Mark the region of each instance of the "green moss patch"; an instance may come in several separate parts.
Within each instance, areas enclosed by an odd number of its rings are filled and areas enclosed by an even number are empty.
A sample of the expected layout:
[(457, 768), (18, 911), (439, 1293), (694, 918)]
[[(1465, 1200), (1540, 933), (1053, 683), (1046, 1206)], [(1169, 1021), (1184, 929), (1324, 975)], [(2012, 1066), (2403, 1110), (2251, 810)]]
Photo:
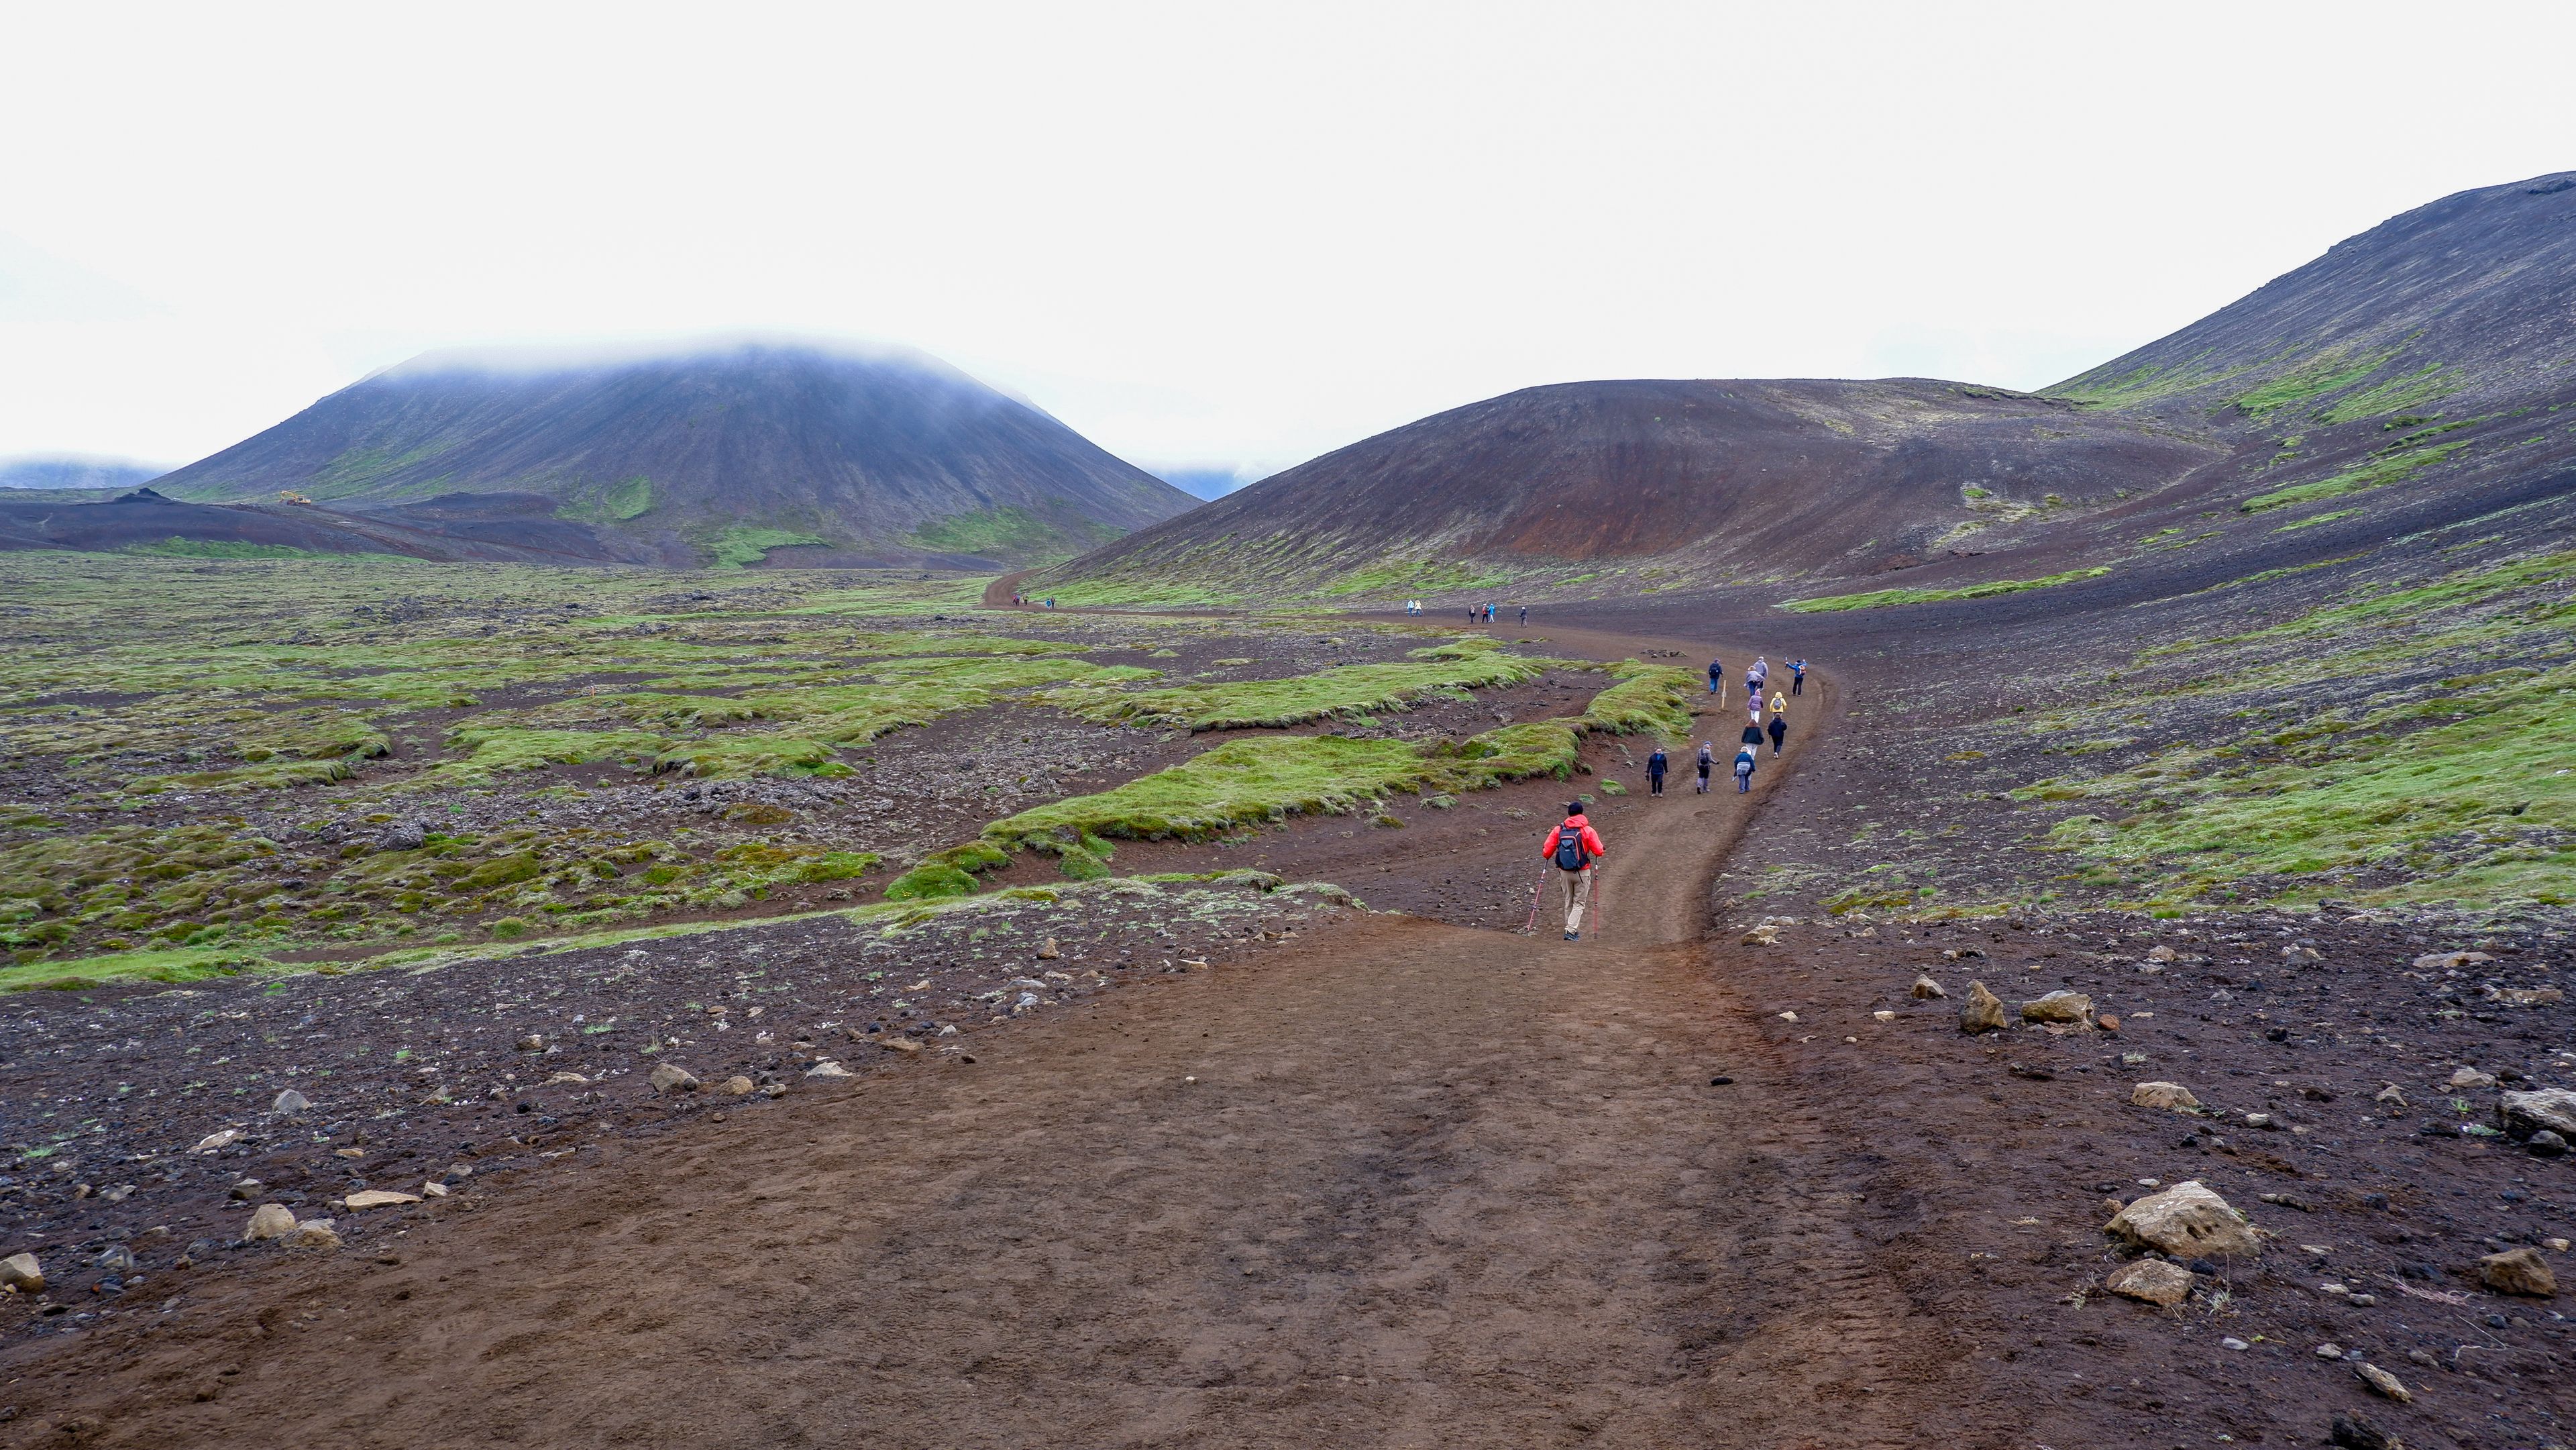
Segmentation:
[(1785, 601), (1774, 607), (1800, 612), (1818, 612), (1878, 608), (1920, 603), (1983, 598), (2052, 587), (2102, 576), (2111, 571), (2105, 565), (2026, 580), (2008, 580), (1946, 588), (1916, 589), (1893, 589)]
[(2465, 440), (2384, 455), (2326, 478), (2258, 495), (2239, 505), (2241, 511), (2251, 513), (2319, 501), (2398, 483), (2466, 446)]

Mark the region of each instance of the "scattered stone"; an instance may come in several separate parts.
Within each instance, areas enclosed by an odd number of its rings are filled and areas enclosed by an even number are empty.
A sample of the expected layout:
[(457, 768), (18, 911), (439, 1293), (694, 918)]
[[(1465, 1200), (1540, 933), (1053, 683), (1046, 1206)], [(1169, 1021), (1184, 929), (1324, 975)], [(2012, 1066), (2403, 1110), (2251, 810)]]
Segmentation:
[(587, 1085), (589, 1079), (579, 1072), (561, 1071), (551, 1074), (545, 1081), (544, 1086), (573, 1085)]
[(2105, 1230), (2136, 1248), (2153, 1248), (2181, 1258), (2253, 1256), (2259, 1253), (2259, 1242), (2247, 1222), (2218, 1195), (2196, 1180), (2188, 1180), (2133, 1201), (2112, 1218)]
[(888, 1033), (881, 1036), (878, 1040), (880, 1046), (906, 1055), (917, 1055), (924, 1050), (922, 1044), (910, 1038), (897, 1034)]
[(2560, 1004), (2565, 1000), (2564, 991), (2553, 987), (2523, 988), (2487, 989), (2489, 998), (2505, 1005), (2529, 1007)]
[(2285, 963), (2317, 963), (2323, 960), (2322, 953), (2312, 947), (2297, 945), (2289, 945), (2281, 948), (2281, 956)]
[(2454, 1072), (2448, 1081), (2448, 1086), (2455, 1089), (2477, 1089), (2490, 1088), (2497, 1085), (2497, 1077), (2468, 1066), (2463, 1066)]
[(235, 1201), (246, 1201), (259, 1197), (264, 1190), (264, 1184), (259, 1180), (252, 1178), (245, 1178), (233, 1184), (228, 1191), (228, 1197)]
[(2508, 1091), (2502, 1094), (2497, 1111), (2500, 1124), (2508, 1133), (2517, 1137), (2545, 1130), (2555, 1133), (2563, 1140), (2576, 1136), (2576, 1090), (2549, 1088), (2533, 1091)]
[(430, 1180), (423, 1183), (422, 1193), (425, 1198), (436, 1198), (449, 1196), (451, 1191), (446, 1185), (435, 1180)]
[(2160, 1306), (2169, 1306), (2182, 1302), (2198, 1282), (2198, 1276), (2182, 1266), (2159, 1259), (2139, 1259), (2114, 1271), (2104, 1282), (2107, 1291), (2136, 1300)]
[(2484, 952), (2470, 951), (2422, 954), (2413, 959), (2412, 966), (2418, 971), (2449, 970), (2495, 961), (2494, 957)]
[(1982, 959), (1987, 955), (1981, 948), (1972, 946), (1962, 947), (1944, 948), (1943, 955), (1945, 959), (1954, 961), (1973, 958)]
[(336, 1250), (343, 1246), (342, 1240), (330, 1219), (313, 1219), (300, 1222), (286, 1241), (290, 1248), (320, 1250)]
[(242, 1235), (242, 1242), (254, 1242), (285, 1238), (296, 1230), (296, 1221), (291, 1211), (281, 1204), (267, 1203), (260, 1206), (254, 1211)]
[(282, 1116), (293, 1116), (309, 1111), (313, 1105), (307, 1097), (295, 1089), (289, 1088), (278, 1093), (272, 1102), (271, 1113)]
[(1050, 961), (1060, 959), (1061, 953), (1057, 939), (1049, 936), (1035, 954), (1037, 960)]
[(402, 820), (386, 824), (376, 838), (376, 849), (380, 851), (405, 851), (421, 849), (425, 845), (429, 832), (426, 824), (418, 820)]
[(1740, 939), (1740, 944), (1746, 946), (1771, 946), (1777, 944), (1780, 929), (1776, 926), (1766, 924), (1752, 929), (1744, 933)]
[(2340, 1360), (2344, 1354), (2340, 1346), (2328, 1342), (2316, 1346), (2314, 1352), (2317, 1357), (2323, 1360)]
[(1794, 1025), (1800, 1021), (1795, 1011), (1783, 1011), (1777, 1014), (1778, 1019)]
[(2305, 1213), (2314, 1213), (2313, 1206), (2292, 1194), (2275, 1192), (2268, 1192), (2258, 1195), (2261, 1202)]
[(2479, 1274), (2482, 1285), (2495, 1292), (2542, 1298), (2554, 1297), (2556, 1290), (2554, 1272), (2536, 1248), (2522, 1247), (2486, 1256), (2479, 1261)]
[(2089, 1024), (2092, 1018), (2092, 1005), (2087, 995), (2063, 989), (2048, 993), (2039, 999), (2023, 1002), (2020, 1011), (2021, 1018), (2026, 1022)]
[(208, 1153), (218, 1151), (241, 1139), (243, 1135), (240, 1129), (227, 1127), (202, 1139), (188, 1151), (195, 1153)]
[(657, 1063), (648, 1074), (648, 1084), (656, 1094), (692, 1091), (700, 1086), (699, 1082), (693, 1075), (671, 1063)]
[(2177, 1083), (2158, 1081), (2139, 1083), (2133, 1087), (2131, 1102), (2133, 1106), (2166, 1111), (2185, 1112), (2199, 1108), (2199, 1101), (2189, 1089)]
[(1874, 1020), (1884, 1023), (1896, 1020), (1898, 1014), (1891, 1010), (1879, 1010), (1872, 1013)]
[(2548, 1159), (2564, 1156), (2568, 1150), (2568, 1141), (2556, 1132), (2544, 1129), (2534, 1132), (2524, 1145), (2533, 1156)]
[(785, 1096), (789, 1090), (788, 1085), (783, 1081), (775, 1081), (762, 1085), (759, 1090), (763, 1096), (773, 1099)]
[(2176, 960), (2178, 953), (2170, 946), (2160, 944), (2150, 949), (2146, 955), (2146, 960), (2159, 964), (2167, 964)]
[(1969, 996), (1959, 1015), (1961, 1031), (1976, 1034), (2004, 1029), (2007, 1025), (2002, 1002), (1980, 981), (1972, 980), (1969, 984)]
[(515, 1045), (517, 1050), (525, 1052), (542, 1052), (546, 1045), (543, 1035), (532, 1033), (517, 1039)]
[(47, 1284), (38, 1259), (34, 1253), (19, 1253), (0, 1260), (0, 1290), (32, 1295), (43, 1291)]
[(373, 1208), (407, 1205), (420, 1202), (420, 1196), (391, 1190), (368, 1189), (351, 1192), (343, 1202), (349, 1211), (361, 1211)]
[(2412, 1395), (2405, 1385), (2392, 1374), (2370, 1363), (2363, 1362), (2356, 1365), (2356, 1374), (2374, 1392), (2401, 1403), (2411, 1403)]
[(1947, 995), (1945, 990), (1927, 974), (1920, 974), (1914, 981), (1910, 990), (1911, 997), (1917, 1000), (1944, 999)]
[(737, 1074), (727, 1078), (721, 1086), (721, 1091), (729, 1095), (740, 1096), (753, 1092), (757, 1086), (753, 1079), (747, 1076)]
[(2409, 1106), (2398, 1085), (2388, 1082), (2373, 1099), (2376, 1104), (2391, 1105), (2403, 1111)]
[(847, 1078), (856, 1075), (834, 1059), (822, 1059), (806, 1070), (805, 1076), (827, 1078)]
[(2108, 1032), (2117, 1033), (2120, 1028), (2120, 1018), (2113, 1014), (2104, 1013), (2099, 1015), (2095, 1018), (2094, 1025), (2101, 1030)]
[(2221, 1347), (2233, 1351), (2241, 1352), (2250, 1348), (2249, 1342), (2230, 1336), (2221, 1338)]
[(2366, 1418), (2356, 1414), (2338, 1414), (2333, 1419), (2329, 1437), (2332, 1444), (2347, 1450), (2403, 1450), (2403, 1443)]

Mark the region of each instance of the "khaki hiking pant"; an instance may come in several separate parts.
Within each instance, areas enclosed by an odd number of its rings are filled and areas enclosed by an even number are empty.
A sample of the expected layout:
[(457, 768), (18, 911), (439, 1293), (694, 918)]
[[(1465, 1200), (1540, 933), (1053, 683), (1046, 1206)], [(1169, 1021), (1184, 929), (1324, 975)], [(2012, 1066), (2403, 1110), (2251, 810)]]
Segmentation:
[(1565, 917), (1564, 931), (1579, 934), (1594, 867), (1586, 867), (1579, 871), (1559, 871), (1560, 885)]

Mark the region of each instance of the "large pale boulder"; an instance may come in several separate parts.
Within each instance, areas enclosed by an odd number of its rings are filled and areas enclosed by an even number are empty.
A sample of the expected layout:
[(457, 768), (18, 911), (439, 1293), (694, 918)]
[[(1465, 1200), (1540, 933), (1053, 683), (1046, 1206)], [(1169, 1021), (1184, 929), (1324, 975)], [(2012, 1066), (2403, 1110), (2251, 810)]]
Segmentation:
[(2004, 1029), (2007, 1025), (2002, 1002), (1980, 981), (1972, 980), (1968, 985), (1969, 999), (1959, 1012), (1960, 1027), (1963, 1032), (1974, 1034)]
[(2176, 1083), (2159, 1081), (2139, 1083), (2133, 1087), (2131, 1105), (2152, 1109), (2181, 1112), (2198, 1108), (2200, 1104), (2196, 1097), (2188, 1088)]
[(2221, 1196), (2194, 1179), (2128, 1203), (2106, 1226), (2106, 1231), (2136, 1248), (2153, 1248), (2180, 1258), (2252, 1256), (2260, 1253), (2259, 1242), (2250, 1225)]
[(254, 1242), (288, 1237), (296, 1231), (297, 1223), (293, 1213), (282, 1204), (266, 1203), (254, 1210), (242, 1235), (242, 1242)]
[(2089, 996), (2060, 988), (2037, 999), (2024, 1002), (2019, 1010), (2023, 1021), (2037, 1023), (2058, 1023), (2086, 1025), (2092, 1021), (2093, 1011)]
[(2553, 1270), (2536, 1248), (2524, 1247), (2486, 1256), (2480, 1260), (2480, 1279), (2483, 1286), (2495, 1292), (2542, 1298), (2555, 1297), (2556, 1285)]
[(2515, 1137), (2523, 1137), (2540, 1130), (2556, 1132), (2563, 1138), (2576, 1139), (2576, 1090), (2550, 1088), (2534, 1091), (2507, 1091), (2501, 1095), (2497, 1112), (2500, 1126)]
[(691, 1091), (699, 1087), (699, 1080), (685, 1070), (672, 1063), (657, 1063), (648, 1074), (648, 1084), (656, 1094)]
[(42, 1293), (46, 1283), (38, 1258), (32, 1253), (19, 1253), (0, 1260), (0, 1289), (29, 1294)]
[(2168, 1306), (2181, 1302), (2199, 1280), (2197, 1275), (2178, 1265), (2160, 1259), (2140, 1259), (2116, 1270), (2105, 1279), (2104, 1285), (2109, 1292), (2159, 1306)]

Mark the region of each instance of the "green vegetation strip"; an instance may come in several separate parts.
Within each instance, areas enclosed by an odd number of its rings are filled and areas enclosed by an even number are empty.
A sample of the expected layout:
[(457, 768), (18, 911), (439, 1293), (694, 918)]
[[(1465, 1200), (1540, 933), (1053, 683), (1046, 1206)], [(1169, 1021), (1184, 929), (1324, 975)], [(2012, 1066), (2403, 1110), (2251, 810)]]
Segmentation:
[(2023, 591), (2046, 588), (2103, 576), (2111, 571), (2105, 565), (2028, 580), (2008, 580), (1948, 588), (1918, 589), (1892, 589), (1843, 595), (1800, 599), (1783, 602), (1775, 607), (1800, 612), (1820, 612), (1877, 608), (1931, 602), (1985, 598)]
[(1468, 689), (1520, 683), (1558, 668), (1582, 668), (1578, 663), (1505, 654), (1481, 637), (1415, 651), (1411, 662), (1341, 666), (1294, 678), (1180, 686), (1148, 691), (1113, 692), (1070, 689), (1048, 693), (1044, 701), (1099, 723), (1155, 724), (1199, 731), (1262, 727), (1283, 728), (1327, 718), (1357, 719), (1377, 712), (1399, 710), (1433, 693), (1461, 697)]
[(2240, 504), (2240, 511), (2252, 513), (2323, 500), (2391, 485), (2467, 446), (2465, 440), (2386, 455), (2326, 478), (2258, 495)]

